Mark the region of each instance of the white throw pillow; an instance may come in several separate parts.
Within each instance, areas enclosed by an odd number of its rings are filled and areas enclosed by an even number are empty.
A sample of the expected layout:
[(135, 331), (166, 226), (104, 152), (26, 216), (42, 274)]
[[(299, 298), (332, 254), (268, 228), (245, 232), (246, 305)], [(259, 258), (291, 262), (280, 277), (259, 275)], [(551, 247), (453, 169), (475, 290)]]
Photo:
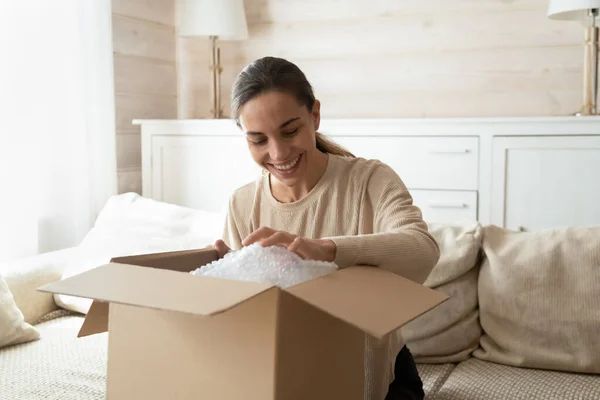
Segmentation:
[[(146, 198), (135, 193), (125, 193), (110, 198), (98, 217), (93, 227), (78, 247), (78, 255), (72, 259), (65, 269), (62, 278), (73, 276), (107, 263), (113, 258), (118, 257), (152, 253), (196, 249), (205, 247), (220, 238), (226, 215), (183, 207)], [(54, 295), (57, 306), (86, 315), (92, 302), (88, 299), (62, 295)]]
[(28, 323), (24, 321), (24, 316), (17, 306), (6, 282), (2, 275), (0, 275), (0, 348), (12, 345), (28, 342), (39, 339), (40, 335), (37, 329)]

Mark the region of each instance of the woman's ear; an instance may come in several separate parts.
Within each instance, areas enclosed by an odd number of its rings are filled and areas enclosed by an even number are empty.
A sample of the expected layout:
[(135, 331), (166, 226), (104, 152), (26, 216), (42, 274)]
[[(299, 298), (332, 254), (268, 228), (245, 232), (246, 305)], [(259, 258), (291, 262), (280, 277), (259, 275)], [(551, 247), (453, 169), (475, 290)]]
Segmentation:
[(311, 114), (313, 118), (314, 125), (314, 129), (318, 131), (320, 124), (320, 102), (319, 100), (315, 100)]

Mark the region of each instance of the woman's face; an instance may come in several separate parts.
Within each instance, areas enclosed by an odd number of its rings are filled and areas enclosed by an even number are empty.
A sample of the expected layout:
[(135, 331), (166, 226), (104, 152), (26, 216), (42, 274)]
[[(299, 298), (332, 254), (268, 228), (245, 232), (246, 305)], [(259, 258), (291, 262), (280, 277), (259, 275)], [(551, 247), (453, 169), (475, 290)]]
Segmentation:
[(300, 105), (295, 96), (281, 92), (271, 91), (260, 95), (247, 102), (240, 110), (239, 122), (246, 136), (250, 152), (255, 162), (267, 170), (285, 186), (292, 187), (305, 181), (319, 152), (316, 147), (316, 133), (320, 120), (320, 105), (317, 100), (312, 110), (308, 110), (306, 106)]

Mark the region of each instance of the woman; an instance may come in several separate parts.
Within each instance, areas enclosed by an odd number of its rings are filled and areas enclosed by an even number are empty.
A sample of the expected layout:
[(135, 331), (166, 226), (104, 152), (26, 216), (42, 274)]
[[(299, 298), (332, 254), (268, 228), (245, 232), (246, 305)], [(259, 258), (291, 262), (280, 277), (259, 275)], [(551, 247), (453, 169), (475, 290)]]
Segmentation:
[[(228, 251), (257, 243), (263, 246), (280, 245), (306, 259), (335, 262), (340, 268), (356, 265), (370, 265), (387, 269), (422, 284), (440, 257), (438, 248), (403, 182), (391, 168), (380, 161), (358, 158), (318, 133), (320, 118), (320, 103), (315, 98), (311, 86), (300, 69), (292, 63), (280, 58), (266, 57), (251, 63), (236, 77), (232, 92), (232, 112), (236, 122), (245, 134), (251, 156), (265, 171), (259, 179), (236, 190), (230, 200), (223, 240), (218, 240), (214, 246), (222, 258)], [(398, 335), (390, 335), (389, 339), (382, 342), (370, 341), (367, 347), (365, 399), (423, 399), (422, 385), (412, 357)]]

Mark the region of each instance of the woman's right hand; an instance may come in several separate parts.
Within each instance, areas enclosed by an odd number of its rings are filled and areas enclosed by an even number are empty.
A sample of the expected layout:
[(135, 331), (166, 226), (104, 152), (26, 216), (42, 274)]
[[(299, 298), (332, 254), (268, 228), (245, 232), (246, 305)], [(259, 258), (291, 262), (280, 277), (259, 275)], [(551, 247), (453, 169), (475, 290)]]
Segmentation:
[(225, 243), (224, 241), (219, 239), (215, 242), (213, 246), (215, 250), (216, 250), (218, 254), (218, 258), (220, 259), (224, 257), (226, 253), (230, 252), (231, 250)]

